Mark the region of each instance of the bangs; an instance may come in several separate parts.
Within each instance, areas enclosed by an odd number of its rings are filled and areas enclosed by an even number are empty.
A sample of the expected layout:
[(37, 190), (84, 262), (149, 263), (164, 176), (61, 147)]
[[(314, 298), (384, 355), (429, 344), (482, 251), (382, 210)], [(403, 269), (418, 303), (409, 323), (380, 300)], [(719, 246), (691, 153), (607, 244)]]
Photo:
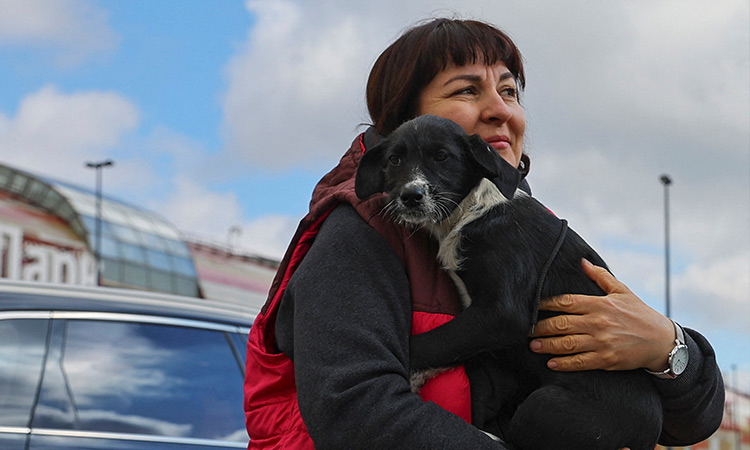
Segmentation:
[(479, 63), (487, 65), (492, 65), (503, 62), (514, 76), (521, 90), (525, 87), (525, 77), (520, 52), (510, 38), (495, 28), (481, 22), (473, 21), (438, 21), (427, 41), (420, 63), (425, 82), (429, 81), (441, 71), (451, 65), (460, 66)]

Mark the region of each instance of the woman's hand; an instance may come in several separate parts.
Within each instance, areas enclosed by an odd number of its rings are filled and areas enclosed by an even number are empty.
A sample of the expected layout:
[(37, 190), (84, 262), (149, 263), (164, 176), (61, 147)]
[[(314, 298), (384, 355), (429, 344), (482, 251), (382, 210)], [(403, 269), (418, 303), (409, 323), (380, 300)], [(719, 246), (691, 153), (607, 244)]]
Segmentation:
[(667, 367), (668, 355), (674, 346), (675, 336), (674, 326), (670, 320), (647, 305), (605, 269), (583, 260), (582, 265), (584, 272), (605, 292), (607, 296), (596, 296), (568, 294), (545, 299), (541, 303), (540, 309), (560, 312), (564, 314), (538, 321), (530, 346), (533, 352), (545, 354), (564, 355), (550, 359), (547, 366), (551, 369), (561, 371), (572, 371), (601, 369), (608, 370), (628, 370), (644, 368), (654, 371), (664, 371)]

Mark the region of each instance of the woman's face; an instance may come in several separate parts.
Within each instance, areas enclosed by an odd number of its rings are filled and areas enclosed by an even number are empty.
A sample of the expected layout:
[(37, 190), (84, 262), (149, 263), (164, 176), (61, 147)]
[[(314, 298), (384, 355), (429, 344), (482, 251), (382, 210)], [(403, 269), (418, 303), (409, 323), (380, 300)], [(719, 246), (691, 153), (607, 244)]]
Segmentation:
[(503, 158), (517, 168), (522, 154), (525, 125), (525, 112), (519, 103), (517, 81), (503, 62), (494, 65), (474, 64), (462, 66), (449, 66), (437, 75), (425, 86), (420, 94), (418, 108), (418, 115), (430, 114), (453, 120), (457, 123), (470, 135), (477, 134), (491, 145)]

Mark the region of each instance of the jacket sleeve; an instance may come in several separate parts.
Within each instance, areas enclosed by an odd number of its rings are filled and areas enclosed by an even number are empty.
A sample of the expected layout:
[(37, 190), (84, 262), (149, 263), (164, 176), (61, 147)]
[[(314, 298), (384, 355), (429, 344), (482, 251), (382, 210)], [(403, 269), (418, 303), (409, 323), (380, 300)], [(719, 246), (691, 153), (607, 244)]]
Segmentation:
[(722, 375), (716, 362), (715, 353), (705, 337), (693, 330), (685, 329), (685, 337), (689, 352), (689, 362), (686, 371), (674, 380), (654, 378), (654, 382), (661, 396), (664, 414), (664, 421), (659, 443), (665, 446), (686, 446), (705, 440), (719, 428), (722, 419), (725, 395)]
[(276, 336), (279, 349), (288, 355), (294, 363), (300, 413), (317, 449), (366, 449), (377, 448), (400, 449), (500, 449), (504, 448), (476, 428), (431, 402), (426, 402), (410, 391), (408, 367), (411, 320), (411, 304), (407, 279), (402, 266), (384, 239), (365, 223), (349, 205), (340, 205), (326, 220), (309, 252), (291, 279), (281, 304), (276, 324)]

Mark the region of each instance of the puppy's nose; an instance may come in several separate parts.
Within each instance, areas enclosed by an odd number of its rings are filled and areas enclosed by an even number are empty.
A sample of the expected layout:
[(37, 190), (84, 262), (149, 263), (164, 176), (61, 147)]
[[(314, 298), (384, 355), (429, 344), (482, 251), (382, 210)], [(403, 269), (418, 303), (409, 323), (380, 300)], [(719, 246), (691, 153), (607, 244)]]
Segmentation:
[(415, 186), (413, 187), (407, 188), (402, 191), (400, 198), (403, 204), (408, 207), (414, 207), (420, 204), (425, 194), (424, 190), (420, 187)]

